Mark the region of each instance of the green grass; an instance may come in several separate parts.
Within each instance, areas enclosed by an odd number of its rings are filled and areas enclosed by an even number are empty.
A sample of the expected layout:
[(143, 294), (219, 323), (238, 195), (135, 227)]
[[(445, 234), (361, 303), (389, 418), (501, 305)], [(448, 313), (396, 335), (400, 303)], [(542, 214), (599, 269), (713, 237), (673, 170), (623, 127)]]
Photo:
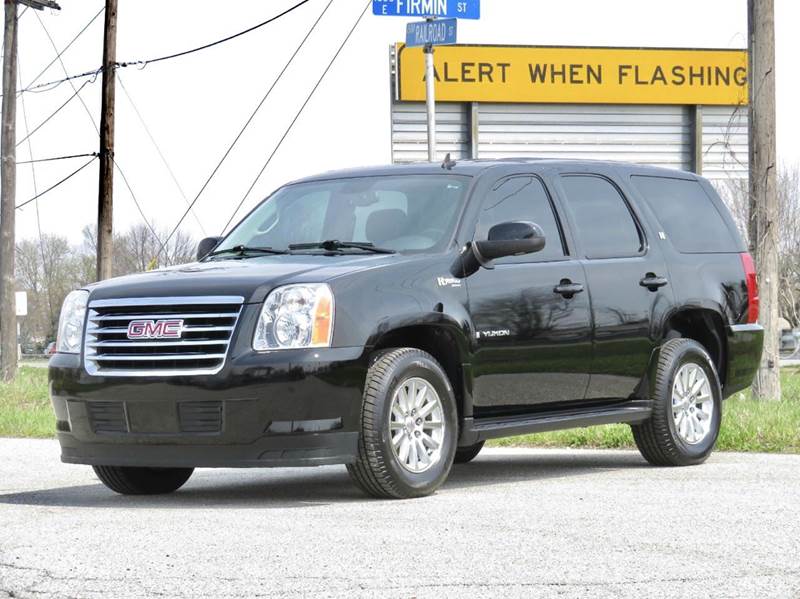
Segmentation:
[(16, 378), (10, 383), (0, 383), (0, 436), (13, 437), (31, 437), (46, 438), (54, 436), (55, 426), (55, 419), (48, 395), (47, 374), (47, 368), (21, 367)]
[[(783, 400), (766, 402), (750, 399), (748, 393), (740, 393), (725, 402), (723, 408), (723, 424), (717, 449), (730, 451), (800, 453), (800, 370), (784, 370), (783, 375)], [(16, 379), (10, 384), (0, 383), (0, 436), (49, 438), (54, 436), (54, 418), (47, 391), (47, 370), (42, 368), (22, 367)], [(629, 426), (620, 424), (519, 436), (490, 442), (494, 446), (537, 447), (632, 448), (634, 444)]]

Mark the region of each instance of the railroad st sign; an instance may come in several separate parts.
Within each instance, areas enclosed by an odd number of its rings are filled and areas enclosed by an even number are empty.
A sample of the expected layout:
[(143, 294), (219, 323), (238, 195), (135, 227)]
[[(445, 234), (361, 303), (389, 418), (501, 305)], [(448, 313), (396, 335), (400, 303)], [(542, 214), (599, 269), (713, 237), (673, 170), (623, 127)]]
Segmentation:
[(480, 19), (480, 0), (373, 0), (373, 14), (380, 16), (426, 17), (472, 19)]
[(432, 45), (444, 45), (457, 43), (457, 19), (448, 19), (438, 20), (439, 19), (419, 22), (412, 22), (407, 25), (406, 38), (406, 45), (410, 47)]

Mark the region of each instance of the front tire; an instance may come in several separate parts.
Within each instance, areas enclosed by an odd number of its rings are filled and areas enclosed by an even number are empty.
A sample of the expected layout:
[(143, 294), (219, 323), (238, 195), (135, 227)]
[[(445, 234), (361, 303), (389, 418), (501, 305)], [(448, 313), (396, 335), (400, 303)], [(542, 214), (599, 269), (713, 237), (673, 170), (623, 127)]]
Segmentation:
[(443, 369), (431, 355), (421, 350), (412, 348), (402, 348), (387, 351), (377, 357), (367, 373), (361, 416), (361, 428), (356, 462), (346, 466), (351, 478), (367, 494), (380, 498), (408, 498), (425, 496), (433, 493), (447, 478), (454, 458), (458, 429), (455, 399), (451, 385)]
[(93, 466), (93, 470), (102, 483), (114, 492), (125, 495), (151, 495), (171, 493), (185, 484), (193, 473), (193, 468), (155, 468), (108, 466)]
[(653, 404), (651, 417), (640, 424), (632, 426), (634, 440), (643, 457), (651, 464), (661, 466), (683, 466), (699, 464), (705, 461), (712, 451), (718, 437), (721, 424), (722, 402), (721, 386), (713, 362), (703, 347), (694, 340), (679, 338), (667, 341), (660, 350), (651, 399)]

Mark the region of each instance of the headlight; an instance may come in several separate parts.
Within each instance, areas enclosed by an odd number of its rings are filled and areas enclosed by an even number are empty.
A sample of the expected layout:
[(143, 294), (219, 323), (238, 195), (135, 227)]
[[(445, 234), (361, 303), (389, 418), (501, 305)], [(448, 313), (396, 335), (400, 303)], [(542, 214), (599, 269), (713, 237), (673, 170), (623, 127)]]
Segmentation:
[(260, 351), (294, 348), (330, 347), (333, 329), (334, 307), (333, 295), (328, 284), (293, 284), (274, 289), (265, 300), (256, 328), (253, 340), (253, 350)]
[(80, 353), (81, 346), (83, 339), (83, 329), (89, 292), (82, 290), (76, 290), (68, 294), (63, 303), (60, 315), (57, 338), (56, 351), (64, 353)]

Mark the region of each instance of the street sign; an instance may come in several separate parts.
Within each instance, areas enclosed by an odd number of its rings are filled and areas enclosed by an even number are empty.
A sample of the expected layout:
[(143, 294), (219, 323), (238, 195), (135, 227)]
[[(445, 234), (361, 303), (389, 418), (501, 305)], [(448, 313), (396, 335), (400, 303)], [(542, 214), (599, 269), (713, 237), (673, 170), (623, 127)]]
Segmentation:
[(457, 44), (457, 18), (450, 19), (434, 20), (418, 22), (412, 22), (407, 25), (406, 40), (406, 45), (410, 47), (417, 46)]
[(480, 19), (480, 0), (373, 0), (373, 14), (380, 16), (425, 17), (473, 19)]

